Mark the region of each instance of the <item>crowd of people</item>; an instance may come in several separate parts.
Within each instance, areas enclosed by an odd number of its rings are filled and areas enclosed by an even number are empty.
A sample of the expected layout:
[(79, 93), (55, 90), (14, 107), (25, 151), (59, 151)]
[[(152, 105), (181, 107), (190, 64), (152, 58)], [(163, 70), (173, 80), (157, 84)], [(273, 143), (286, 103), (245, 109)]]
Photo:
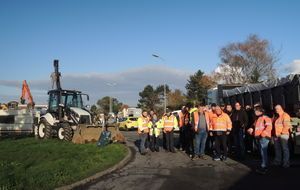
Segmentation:
[(211, 153), (214, 161), (226, 161), (229, 154), (240, 160), (244, 160), (246, 156), (246, 152), (253, 152), (253, 144), (256, 144), (261, 157), (261, 163), (256, 171), (262, 174), (266, 173), (269, 165), (268, 160), (268, 145), (271, 140), (274, 142), (275, 158), (272, 164), (286, 168), (290, 167), (289, 157), (290, 156), (288, 142), (290, 136), (291, 126), (290, 116), (284, 111), (281, 105), (276, 105), (275, 110), (276, 114), (271, 118), (266, 115), (264, 110), (261, 105), (257, 104), (252, 108), (249, 106), (242, 107), (240, 103), (236, 102), (233, 109), (232, 105), (220, 105), (212, 104), (209, 106), (201, 104), (194, 108), (189, 105), (183, 106), (181, 111), (177, 115), (173, 114), (171, 110), (167, 109), (166, 113), (159, 120), (154, 111), (143, 111), (142, 115), (138, 120), (138, 133), (140, 137), (140, 151), (142, 155), (146, 155), (148, 147), (152, 151), (159, 151), (159, 139), (161, 131), (163, 132), (163, 146), (165, 151), (175, 153), (174, 134), (174, 130), (179, 129), (179, 139), (176, 147), (181, 151), (185, 151), (192, 160), (201, 159), (208, 159), (207, 154)]

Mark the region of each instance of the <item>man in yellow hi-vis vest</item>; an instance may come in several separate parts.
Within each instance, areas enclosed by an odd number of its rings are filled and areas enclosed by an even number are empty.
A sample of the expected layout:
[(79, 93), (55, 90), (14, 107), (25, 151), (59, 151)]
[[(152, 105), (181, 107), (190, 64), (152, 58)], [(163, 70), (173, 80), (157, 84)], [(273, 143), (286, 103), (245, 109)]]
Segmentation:
[(171, 152), (175, 153), (174, 144), (174, 129), (177, 128), (178, 128), (178, 123), (177, 118), (173, 115), (169, 109), (167, 109), (167, 111), (166, 115), (162, 117), (162, 122), (163, 130), (166, 136), (166, 150), (167, 152)]
[(150, 129), (152, 125), (152, 122), (151, 122), (149, 117), (147, 111), (143, 111), (142, 116), (138, 118), (138, 133), (140, 137), (140, 151), (141, 155), (145, 155), (146, 154), (145, 145)]
[(150, 119), (152, 123), (152, 126), (151, 126), (149, 134), (150, 138), (150, 149), (152, 152), (157, 151), (155, 152), (159, 152), (159, 139), (160, 131), (161, 129), (159, 127), (158, 118), (156, 114), (152, 109), (150, 112)]

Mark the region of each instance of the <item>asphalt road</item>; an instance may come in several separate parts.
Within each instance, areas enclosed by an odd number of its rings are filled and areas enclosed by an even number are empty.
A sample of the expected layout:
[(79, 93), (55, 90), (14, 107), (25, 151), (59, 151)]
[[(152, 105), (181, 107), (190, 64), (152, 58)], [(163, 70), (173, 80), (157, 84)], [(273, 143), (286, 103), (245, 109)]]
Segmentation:
[(207, 160), (198, 160), (192, 161), (185, 153), (178, 151), (175, 153), (167, 153), (163, 151), (150, 153), (145, 156), (141, 156), (138, 152), (138, 148), (134, 145), (138, 137), (136, 131), (130, 132), (123, 132), (128, 141), (128, 145), (137, 152), (131, 162), (123, 168), (98, 180), (98, 181), (83, 188), (93, 190), (97, 189), (104, 190), (154, 190), (158, 189), (169, 190), (183, 189), (186, 190), (190, 189), (194, 190), (207, 189), (211, 190), (228, 189), (249, 189), (253, 190), (264, 189), (299, 189), (300, 185), (299, 177), (300, 175), (300, 165), (295, 162), (290, 169), (271, 168), (268, 174), (264, 175), (260, 175), (254, 172), (254, 168), (259, 164), (259, 158), (249, 158), (242, 163), (229, 159), (225, 162), (215, 162), (210, 158)]

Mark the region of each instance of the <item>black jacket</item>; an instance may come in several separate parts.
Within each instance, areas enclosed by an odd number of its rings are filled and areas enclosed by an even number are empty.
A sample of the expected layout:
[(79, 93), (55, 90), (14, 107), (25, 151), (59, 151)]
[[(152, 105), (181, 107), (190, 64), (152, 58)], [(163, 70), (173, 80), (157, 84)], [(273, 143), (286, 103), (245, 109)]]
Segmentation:
[(248, 116), (246, 112), (247, 111), (241, 110), (235, 110), (232, 115), (231, 117), (233, 128), (233, 130), (237, 130), (241, 128), (245, 129), (248, 125)]

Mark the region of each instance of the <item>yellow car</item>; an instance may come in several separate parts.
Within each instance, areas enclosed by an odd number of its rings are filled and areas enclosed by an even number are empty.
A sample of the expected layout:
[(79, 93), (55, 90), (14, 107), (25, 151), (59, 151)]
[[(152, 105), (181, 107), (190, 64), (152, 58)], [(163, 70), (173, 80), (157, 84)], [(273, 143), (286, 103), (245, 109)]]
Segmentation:
[(124, 118), (124, 120), (119, 123), (119, 129), (124, 130), (129, 130), (138, 128), (138, 124), (137, 122), (138, 118), (136, 117), (126, 117), (128, 118)]

